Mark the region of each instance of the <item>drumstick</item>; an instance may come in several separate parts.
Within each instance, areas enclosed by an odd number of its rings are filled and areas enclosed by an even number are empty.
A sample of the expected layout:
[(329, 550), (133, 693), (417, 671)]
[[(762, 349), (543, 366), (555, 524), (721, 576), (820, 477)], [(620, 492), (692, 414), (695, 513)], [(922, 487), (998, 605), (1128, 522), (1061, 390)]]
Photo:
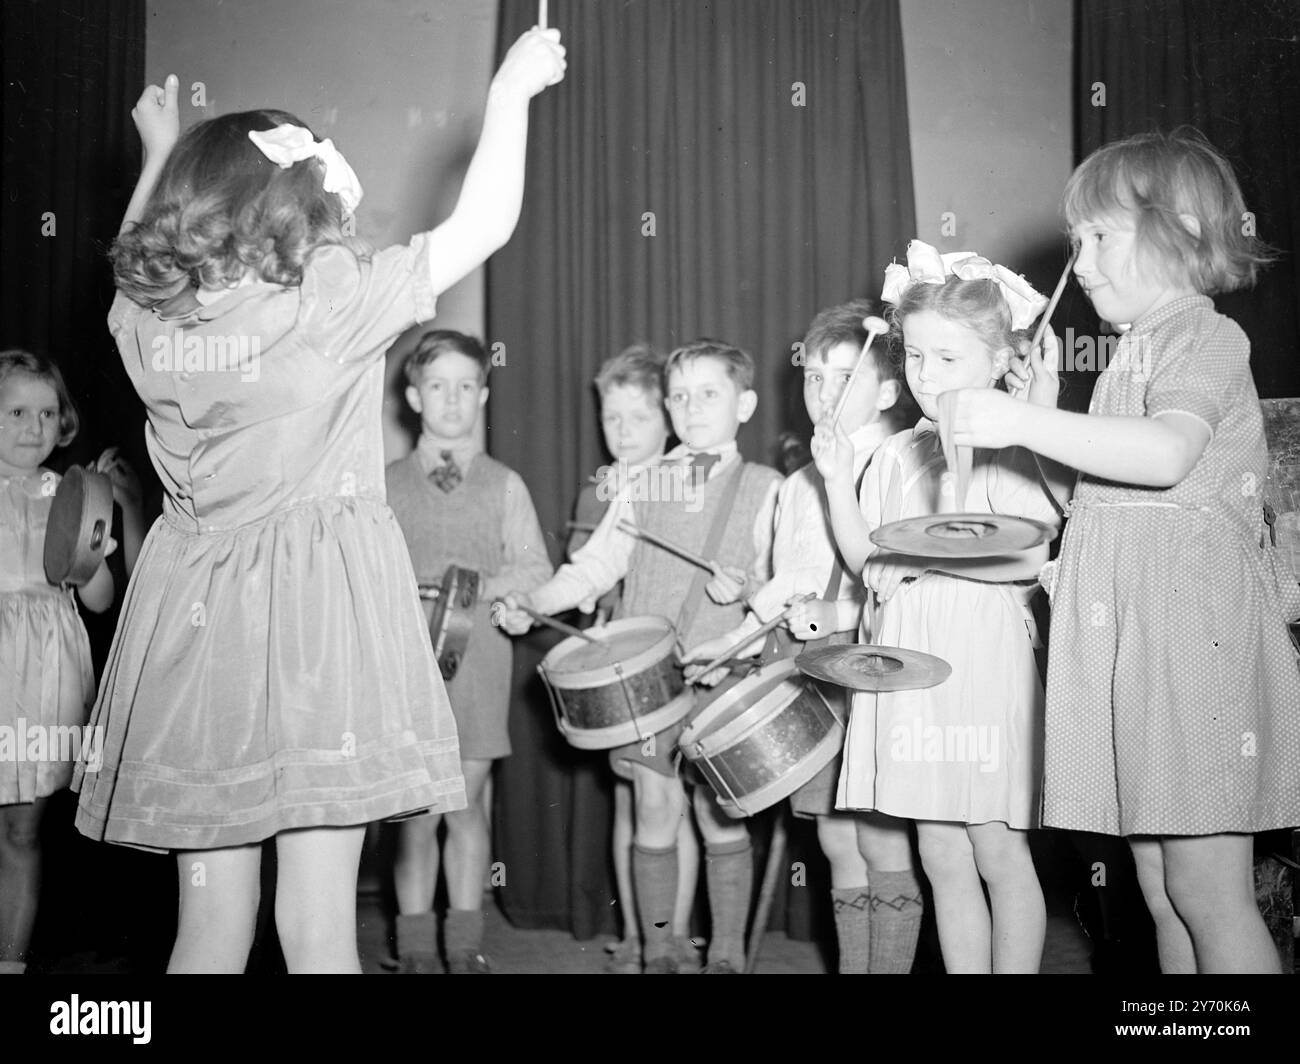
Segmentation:
[(618, 528), (625, 532), (639, 537), (665, 550), (677, 555), (687, 561), (716, 575), (719, 568), (717, 564), (669, 540), (648, 531), (626, 519), (621, 519), (618, 523)]
[(1058, 304), (1068, 280), (1080, 248), (1076, 246), (1072, 250), (1055, 289), (1039, 323), (1030, 346), (1030, 352), (1037, 348), (1042, 341), (1048, 327), (1052, 315)]
[(539, 0), (538, 28), (544, 30), (548, 28), (548, 0)]
[(884, 319), (874, 316), (869, 316), (863, 319), (863, 324), (867, 331), (866, 339), (860, 351), (848, 381), (841, 392), (833, 411), (831, 421), (831, 427), (833, 430), (838, 421), (848, 396), (851, 391), (861, 367), (866, 360), (868, 351), (874, 339), (888, 330), (888, 325)]
[(605, 641), (582, 630), (562, 622), (522, 604), (517, 604), (516, 608), (525, 613), (536, 622), (553, 628), (567, 635), (579, 638), (598, 645), (605, 645)]
[(595, 523), (591, 523), (572, 521), (568, 521), (566, 524), (567, 529), (573, 532), (583, 532), (590, 533), (594, 532), (597, 527)]
[(973, 461), (973, 449), (967, 446), (957, 446), (952, 442), (953, 422), (953, 411), (957, 398), (957, 391), (950, 391), (939, 394), (937, 401), (938, 405), (940, 441), (947, 465), (949, 475), (955, 482), (955, 494), (954, 509), (959, 512), (963, 509)]
[(736, 657), (740, 651), (749, 646), (756, 640), (764, 636), (784, 622), (795, 605), (809, 601), (817, 597), (816, 593), (810, 592), (796, 597), (781, 613), (733, 646), (720, 656), (702, 668), (698, 675), (703, 676)]

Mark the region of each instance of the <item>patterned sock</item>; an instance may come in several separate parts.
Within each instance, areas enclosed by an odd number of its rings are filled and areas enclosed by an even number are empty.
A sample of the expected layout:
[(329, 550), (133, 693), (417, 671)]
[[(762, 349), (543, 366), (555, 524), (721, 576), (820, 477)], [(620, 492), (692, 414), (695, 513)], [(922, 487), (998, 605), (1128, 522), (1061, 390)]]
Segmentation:
[(632, 848), (632, 868), (636, 903), (641, 926), (644, 962), (648, 963), (653, 960), (673, 955), (672, 919), (675, 906), (678, 876), (678, 861), (676, 844), (660, 849), (647, 847), (635, 842)]
[(739, 972), (743, 972), (745, 960), (745, 935), (753, 883), (753, 851), (751, 841), (747, 835), (742, 841), (706, 846), (707, 885), (709, 894), (712, 929), (708, 950), (708, 963), (726, 960)]
[(471, 910), (463, 910), (448, 908), (444, 924), (444, 944), (447, 955), (465, 952), (478, 953), (481, 948), (484, 926), (484, 915), (481, 909)]
[(831, 892), (839, 951), (839, 974), (867, 974), (870, 970), (869, 963), (871, 939), (870, 889), (865, 885), (859, 887), (833, 888)]
[(914, 960), (923, 910), (923, 901), (919, 884), (912, 870), (872, 872), (870, 876), (870, 950), (869, 971), (873, 974), (909, 974)]

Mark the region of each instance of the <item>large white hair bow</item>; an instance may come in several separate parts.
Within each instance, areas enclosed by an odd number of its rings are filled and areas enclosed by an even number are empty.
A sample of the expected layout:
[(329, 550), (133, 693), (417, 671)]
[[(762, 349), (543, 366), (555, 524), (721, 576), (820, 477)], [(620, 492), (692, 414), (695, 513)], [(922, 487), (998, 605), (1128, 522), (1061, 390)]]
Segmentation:
[(907, 248), (907, 266), (892, 263), (886, 267), (881, 299), (885, 302), (897, 305), (906, 289), (915, 283), (942, 284), (952, 275), (964, 280), (991, 279), (996, 281), (1010, 309), (1013, 329), (1020, 330), (1027, 329), (1046, 307), (1048, 300), (1034, 289), (1024, 277), (971, 252), (955, 252), (941, 255), (935, 248), (919, 240), (912, 240)]
[(296, 162), (314, 157), (319, 158), (324, 166), (323, 188), (339, 196), (346, 215), (354, 214), (364, 194), (357, 176), (345, 159), (329, 139), (317, 142), (309, 131), (303, 127), (285, 123), (267, 131), (249, 131), (249, 137), (268, 159), (285, 170)]

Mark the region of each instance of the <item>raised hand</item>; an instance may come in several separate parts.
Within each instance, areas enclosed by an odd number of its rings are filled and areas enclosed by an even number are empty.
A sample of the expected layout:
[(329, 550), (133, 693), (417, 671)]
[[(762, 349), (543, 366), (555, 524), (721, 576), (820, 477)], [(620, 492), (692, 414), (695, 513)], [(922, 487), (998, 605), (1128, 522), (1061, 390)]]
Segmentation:
[(815, 466), (820, 474), (827, 483), (844, 482), (851, 483), (853, 478), (853, 446), (847, 435), (837, 422), (832, 426), (830, 413), (825, 413), (819, 420), (815, 428), (811, 443), (811, 448)]
[(151, 84), (145, 88), (131, 113), (132, 118), (140, 135), (146, 158), (167, 156), (179, 137), (179, 116), (177, 100), (180, 80), (172, 73), (165, 80), (163, 87)]
[(106, 449), (91, 467), (93, 471), (106, 475), (111, 481), (114, 499), (121, 506), (134, 505), (138, 506), (142, 500), (142, 488), (137, 475), (132, 467), (120, 456), (118, 448), (114, 446)]
[(742, 597), (746, 582), (746, 574), (743, 570), (732, 567), (725, 567), (714, 564), (714, 578), (707, 584), (705, 589), (711, 600), (717, 604), (724, 605), (738, 601)]
[(494, 85), (522, 91), (529, 98), (562, 81), (566, 70), (565, 49), (560, 43), (559, 29), (539, 29), (534, 27), (523, 34), (510, 49), (493, 80)]
[(832, 634), (836, 629), (838, 621), (837, 609), (835, 603), (822, 599), (813, 599), (806, 601), (795, 599), (790, 602), (786, 623), (794, 638), (801, 641), (817, 640)]
[(967, 388), (951, 392), (952, 398), (948, 400), (951, 443), (957, 446), (997, 449), (1020, 444), (1021, 401), (992, 388)]
[(1038, 348), (1030, 349), (1029, 341), (1025, 342), (1019, 357), (1013, 359), (1005, 379), (1010, 394), (1019, 399), (1025, 399), (1038, 405), (1056, 407), (1060, 386), (1059, 372), (1061, 357), (1060, 343), (1054, 332), (1049, 328)]
[(509, 593), (491, 606), (490, 620), (493, 625), (501, 628), (510, 635), (517, 636), (523, 635), (532, 627), (533, 619), (519, 607), (531, 605), (528, 594), (521, 592)]

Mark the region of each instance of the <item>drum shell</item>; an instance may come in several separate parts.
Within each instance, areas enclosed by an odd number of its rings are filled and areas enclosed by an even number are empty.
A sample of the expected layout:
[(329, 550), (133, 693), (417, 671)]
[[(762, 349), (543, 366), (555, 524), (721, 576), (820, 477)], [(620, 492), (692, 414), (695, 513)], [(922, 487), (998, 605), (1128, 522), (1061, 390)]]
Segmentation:
[(679, 738), (680, 750), (716, 791), (721, 807), (735, 819), (752, 815), (784, 799), (822, 770), (841, 751), (845, 733), (843, 714), (817, 682), (800, 676), (792, 660), (785, 659), (768, 665), (724, 693), (698, 713)]
[(659, 635), (652, 643), (624, 660), (584, 670), (565, 670), (556, 668), (567, 655), (583, 647), (584, 641), (572, 636), (551, 649), (538, 668), (552, 698), (560, 731), (571, 745), (584, 749), (608, 749), (640, 741), (676, 723), (690, 712), (695, 698), (685, 686), (680, 665), (675, 660), (675, 634), (668, 620), (656, 617), (633, 617), (610, 623), (604, 631), (611, 635), (645, 629)]

